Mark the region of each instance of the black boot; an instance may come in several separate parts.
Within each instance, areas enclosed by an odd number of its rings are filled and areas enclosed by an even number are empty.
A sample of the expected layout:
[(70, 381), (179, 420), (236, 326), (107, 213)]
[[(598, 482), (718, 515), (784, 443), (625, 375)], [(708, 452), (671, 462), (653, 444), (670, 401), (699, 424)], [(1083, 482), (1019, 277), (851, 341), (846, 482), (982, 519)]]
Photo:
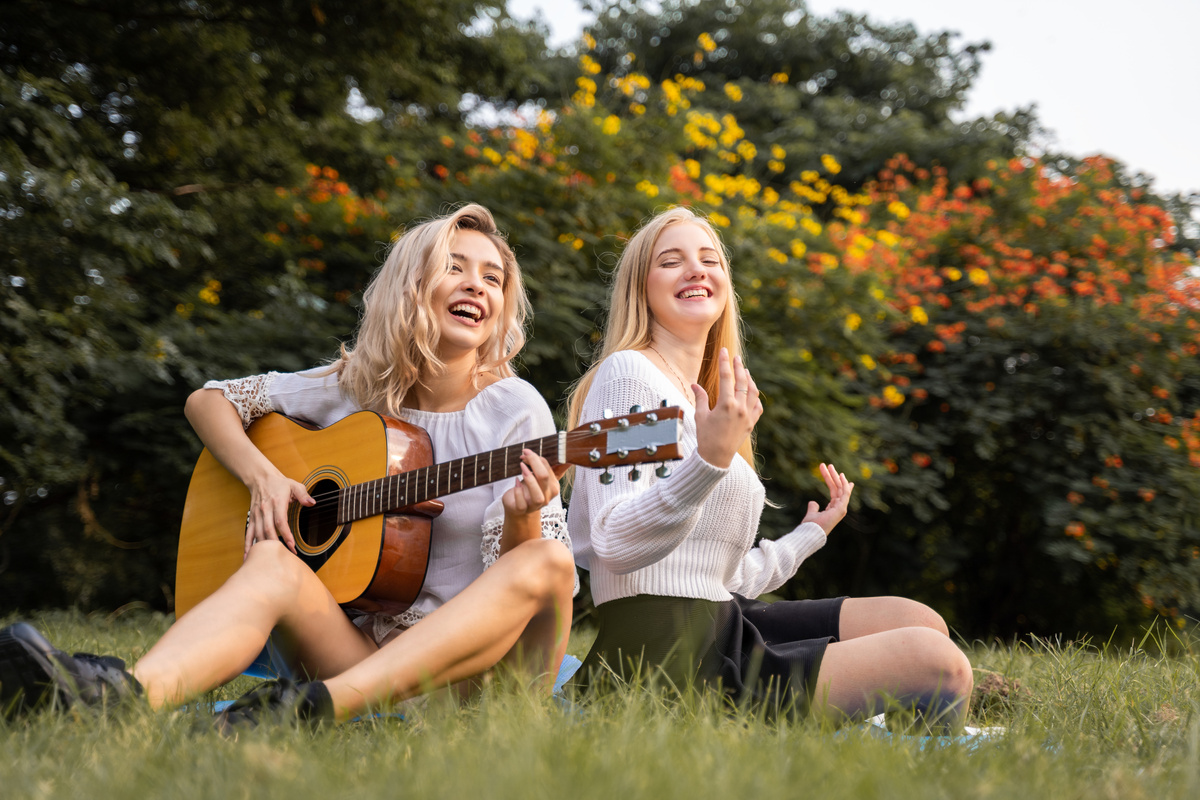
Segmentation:
[(233, 736), (238, 730), (251, 729), (268, 720), (278, 723), (303, 723), (315, 728), (324, 722), (333, 723), (334, 711), (331, 695), (325, 685), (320, 681), (297, 683), (284, 678), (266, 682), (240, 697), (214, 718), (214, 725), (222, 735)]
[(55, 648), (31, 625), (20, 621), (0, 631), (0, 712), (8, 716), (55, 701), (64, 709), (79, 704), (90, 706), (107, 706), (143, 693), (140, 683), (124, 669), (125, 663), (119, 658), (81, 653), (69, 655)]

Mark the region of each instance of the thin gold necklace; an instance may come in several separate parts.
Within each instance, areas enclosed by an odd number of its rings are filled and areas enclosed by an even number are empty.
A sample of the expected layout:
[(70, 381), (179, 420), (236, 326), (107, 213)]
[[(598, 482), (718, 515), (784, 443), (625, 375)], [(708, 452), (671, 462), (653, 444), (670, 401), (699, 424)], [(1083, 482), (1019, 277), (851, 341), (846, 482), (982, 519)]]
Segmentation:
[(683, 391), (684, 398), (692, 398), (693, 406), (695, 401), (694, 395), (684, 380), (678, 373), (670, 362), (656, 349), (652, 343), (648, 343), (648, 347), (657, 354), (660, 359), (668, 368), (671, 373), (675, 378)]

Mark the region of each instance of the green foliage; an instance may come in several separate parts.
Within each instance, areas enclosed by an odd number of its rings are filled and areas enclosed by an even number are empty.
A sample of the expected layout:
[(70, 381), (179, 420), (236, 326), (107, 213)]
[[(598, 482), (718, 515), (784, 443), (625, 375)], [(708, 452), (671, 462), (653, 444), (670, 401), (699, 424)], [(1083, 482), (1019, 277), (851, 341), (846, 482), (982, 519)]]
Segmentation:
[(987, 47), (844, 14), (820, 20), (795, 1), (608, 3), (578, 53), (546, 55), (540, 32), (512, 24), (498, 3), (476, 3), (144, 3), (134, 12), (96, 1), (63, 6), (15, 0), (0, 20), (0, 514), (0, 597), (9, 605), (116, 605), (136, 598), (169, 607), (178, 511), (197, 444), (179, 413), (186, 395), (207, 378), (307, 367), (333, 355), (356, 321), (356, 303), (395, 227), (471, 200), (492, 208), (521, 259), (535, 314), (522, 368), (554, 408), (589, 361), (605, 317), (606, 275), (628, 234), (655, 211), (683, 202), (710, 216), (726, 237), (746, 325), (749, 361), (766, 398), (756, 440), (769, 496), (783, 506), (764, 515), (767, 535), (788, 530), (820, 488), (812, 467), (831, 460), (857, 482), (858, 509), (782, 594), (908, 593), (931, 602), (965, 633), (1088, 630), (1200, 610), (1197, 516), (1200, 385), (1195, 348), (1194, 230), (1172, 238), (1172, 226), (1191, 212), (1184, 197), (1162, 204), (1115, 165), (1069, 159), (1021, 162), (1020, 151), (1037, 121), (1023, 111), (966, 125), (952, 122)]
[(763, 145), (782, 142), (793, 154), (792, 169), (778, 177), (785, 184), (801, 170), (815, 167), (822, 153), (833, 154), (847, 169), (840, 182), (852, 190), (873, 176), (896, 152), (906, 152), (919, 163), (950, 165), (954, 179), (967, 179), (978, 173), (987, 157), (1009, 154), (1030, 135), (1035, 121), (1026, 110), (961, 125), (951, 122), (950, 112), (961, 108), (989, 43), (958, 44), (952, 32), (920, 33), (911, 25), (890, 26), (844, 11), (831, 18), (815, 17), (800, 0), (757, 0), (753, 3), (728, 3), (723, 0), (673, 0), (648, 7), (616, 0), (599, 4), (595, 29), (596, 57), (606, 73), (617, 73), (631, 65), (658, 82), (680, 74), (701, 79), (716, 89), (728, 82), (739, 87), (744, 99), (723, 104), (736, 112), (751, 139)]
[[(309, 366), (331, 355), (354, 322), (353, 295), (368, 279), (391, 227), (375, 225), (372, 239), (332, 240), (322, 266), (332, 274), (314, 279), (313, 264), (264, 246), (263, 236), (290, 218), (274, 187), (299, 184), (310, 160), (337, 163), (367, 190), (376, 189), (382, 158), (364, 124), (347, 112), (347, 91), (358, 88), (366, 116), (376, 115), (412, 173), (420, 169), (420, 148), (404, 147), (425, 129), (457, 118), (462, 87), (503, 100), (537, 76), (530, 54), (543, 49), (539, 34), (513, 25), (497, 3), (301, 3), (153, 2), (135, 6), (91, 1), (64, 5), (15, 0), (0, 15), (0, 413), (0, 564), (0, 596), (5, 604), (118, 604), (136, 596), (170, 604), (177, 519), (196, 443), (180, 413), (185, 396), (206, 378)], [(479, 11), (491, 18), (490, 35), (475, 35), (466, 28)]]

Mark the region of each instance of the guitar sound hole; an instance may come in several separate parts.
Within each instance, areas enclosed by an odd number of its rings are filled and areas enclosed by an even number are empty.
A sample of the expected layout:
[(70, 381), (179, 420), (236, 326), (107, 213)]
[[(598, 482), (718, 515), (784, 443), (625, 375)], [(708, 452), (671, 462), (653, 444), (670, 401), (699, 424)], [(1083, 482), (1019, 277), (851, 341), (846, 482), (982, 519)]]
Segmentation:
[(309, 494), (317, 501), (316, 505), (309, 507), (301, 506), (297, 522), (297, 533), (301, 540), (310, 548), (319, 548), (336, 535), (339, 527), (337, 523), (338, 493), (341, 487), (332, 480), (324, 479), (309, 487)]

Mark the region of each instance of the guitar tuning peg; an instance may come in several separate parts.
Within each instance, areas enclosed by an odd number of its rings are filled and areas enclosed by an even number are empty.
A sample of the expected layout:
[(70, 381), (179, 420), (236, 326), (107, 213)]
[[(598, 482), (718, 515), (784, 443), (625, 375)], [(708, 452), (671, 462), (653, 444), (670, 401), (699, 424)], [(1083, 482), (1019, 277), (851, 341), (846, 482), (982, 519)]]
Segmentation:
[(640, 471), (635, 465), (628, 474), (629, 481), (634, 482), (639, 480), (641, 476)]
[(665, 462), (655, 469), (655, 475), (659, 478), (665, 478), (669, 477), (671, 473)]
[(606, 467), (603, 473), (599, 476), (599, 480), (602, 485), (608, 485), (612, 483), (614, 479), (608, 468)]
[(604, 409), (602, 414), (602, 418), (606, 419), (610, 419), (613, 417), (613, 413), (611, 409)]
[(640, 405), (634, 404), (636, 405), (631, 406), (629, 413), (631, 414), (635, 414), (639, 413), (643, 411), (643, 407)]

